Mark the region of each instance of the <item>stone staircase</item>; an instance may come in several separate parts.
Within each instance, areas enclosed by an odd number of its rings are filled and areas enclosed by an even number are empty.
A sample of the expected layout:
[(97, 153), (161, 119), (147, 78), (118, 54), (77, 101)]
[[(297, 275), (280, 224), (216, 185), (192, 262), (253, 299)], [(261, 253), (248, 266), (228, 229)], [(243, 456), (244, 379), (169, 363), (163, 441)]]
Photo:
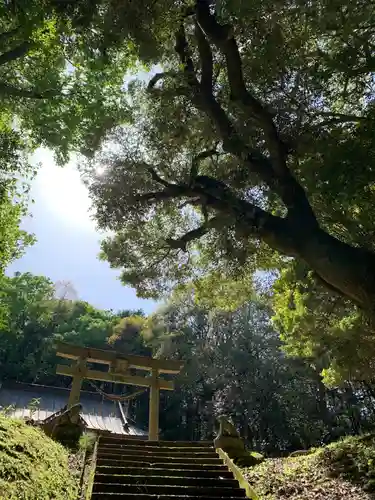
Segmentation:
[(107, 435), (99, 438), (96, 466), (91, 500), (202, 500), (241, 500), (246, 496), (245, 492), (217, 454), (211, 442), (174, 442), (160, 441), (156, 442), (137, 439), (131, 439), (119, 435), (111, 436)]

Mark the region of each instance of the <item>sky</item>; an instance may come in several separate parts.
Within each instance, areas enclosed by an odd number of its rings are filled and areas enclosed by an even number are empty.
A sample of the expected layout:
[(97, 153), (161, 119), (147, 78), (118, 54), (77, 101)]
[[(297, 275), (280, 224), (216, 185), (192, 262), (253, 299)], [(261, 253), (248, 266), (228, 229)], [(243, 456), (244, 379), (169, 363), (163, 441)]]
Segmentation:
[(40, 149), (34, 155), (33, 161), (42, 163), (38, 173), (32, 184), (31, 196), (36, 202), (30, 206), (31, 215), (23, 220), (22, 227), (36, 236), (37, 242), (27, 250), (24, 256), (10, 265), (6, 274), (11, 275), (16, 271), (48, 276), (53, 282), (66, 281), (71, 282), (80, 300), (86, 301), (98, 308), (116, 310), (141, 308), (148, 314), (157, 308), (156, 302), (137, 298), (135, 290), (122, 285), (118, 279), (119, 271), (110, 269), (109, 263), (97, 260), (100, 249), (100, 235), (96, 230), (90, 212), (90, 202), (87, 190), (82, 181), (74, 163), (58, 168), (53, 159), (53, 154), (47, 150)]

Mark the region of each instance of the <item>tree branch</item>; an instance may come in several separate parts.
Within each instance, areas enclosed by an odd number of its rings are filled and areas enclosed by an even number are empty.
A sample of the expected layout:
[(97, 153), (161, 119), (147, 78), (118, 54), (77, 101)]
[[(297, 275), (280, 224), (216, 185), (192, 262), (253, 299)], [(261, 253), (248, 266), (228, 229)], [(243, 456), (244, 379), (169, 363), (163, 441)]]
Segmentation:
[(200, 153), (193, 158), (190, 173), (190, 185), (192, 185), (199, 172), (199, 162), (205, 159), (216, 155), (217, 157), (220, 153), (215, 149), (209, 149), (211, 150), (206, 150)]
[(164, 191), (141, 194), (135, 197), (136, 201), (153, 203), (160, 201), (184, 198), (193, 206), (199, 205), (213, 209), (218, 215), (209, 220), (200, 228), (195, 229), (177, 242), (170, 242), (174, 248), (185, 248), (186, 244), (194, 238), (196, 239), (218, 224), (222, 224), (223, 218), (230, 218), (237, 227), (242, 229), (247, 235), (260, 237), (273, 248), (278, 250), (287, 255), (291, 256), (295, 255), (295, 233), (292, 234), (288, 220), (274, 215), (249, 202), (239, 198), (223, 183), (207, 176), (199, 176), (196, 183), (192, 185), (172, 184), (160, 178), (152, 167), (148, 167), (148, 171), (152, 174), (153, 179), (165, 186)]
[(152, 166), (146, 165), (146, 169), (150, 174), (153, 180), (158, 183), (164, 186), (166, 188), (162, 191), (159, 191), (146, 193), (137, 195), (135, 198), (136, 201), (148, 201), (153, 202), (171, 199), (179, 197), (187, 196), (194, 196), (194, 193), (188, 185), (170, 183), (161, 177)]
[(223, 146), (224, 150), (236, 156), (247, 163), (256, 174), (267, 184), (278, 192), (274, 180), (274, 174), (271, 163), (262, 155), (249, 150), (238, 134), (230, 120), (222, 107), (215, 98), (211, 92), (203, 93), (195, 74), (193, 62), (189, 54), (189, 49), (183, 24), (176, 35), (176, 44), (175, 48), (184, 67), (184, 71), (188, 82), (192, 89), (197, 91), (193, 95), (193, 101), (199, 109), (201, 109), (211, 118), (217, 129), (223, 141)]
[(0, 82), (0, 95), (5, 95), (24, 98), (33, 99), (47, 99), (53, 97), (59, 96), (60, 92), (52, 90), (46, 91), (42, 93), (36, 91), (24, 89), (20, 89), (9, 84), (3, 83), (5, 82)]
[(318, 112), (314, 114), (317, 116), (331, 117), (331, 119), (336, 121), (339, 122), (354, 122), (367, 121), (371, 121), (371, 118), (365, 116), (361, 116), (345, 114), (340, 113), (328, 112)]
[[(177, 35), (179, 42), (175, 46), (181, 61), (184, 66), (187, 79), (194, 91), (196, 88), (197, 92), (193, 92), (193, 101), (199, 109), (201, 109), (211, 118), (219, 133), (223, 141), (223, 149), (227, 152), (232, 154), (245, 163), (249, 168), (253, 172), (272, 189), (280, 195), (289, 211), (295, 208), (295, 194), (299, 188), (302, 192), (300, 207), (304, 201), (307, 205), (306, 213), (308, 210), (312, 213), (310, 206), (300, 185), (299, 185), (292, 176), (292, 186), (286, 182), (280, 183), (273, 169), (272, 164), (268, 158), (261, 153), (251, 149), (246, 145), (238, 134), (223, 108), (214, 97), (212, 92), (208, 93), (203, 92), (195, 75), (192, 62), (188, 52), (188, 46), (183, 25)], [(296, 213), (303, 214), (300, 208)], [(316, 219), (312, 214), (313, 220)]]
[(180, 73), (173, 71), (167, 71), (169, 72), (164, 72), (156, 73), (151, 79), (148, 84), (148, 90), (152, 90), (159, 81), (167, 77), (175, 77)]
[(151, 192), (138, 195), (135, 196), (135, 201), (146, 202), (154, 202), (166, 200), (175, 198), (176, 194), (168, 190), (163, 190), (165, 191), (155, 192)]
[(185, 30), (183, 24), (181, 24), (179, 29), (176, 33), (175, 38), (176, 36), (175, 50), (179, 57), (184, 68), (184, 73), (187, 79), (187, 81), (190, 87), (197, 90), (199, 89), (199, 83), (195, 71), (194, 64), (189, 51), (189, 47), (186, 38)]
[(155, 170), (151, 167), (147, 167), (147, 169), (151, 175), (151, 176), (154, 181), (159, 183), (168, 188), (171, 187), (175, 186), (175, 185), (168, 182), (160, 177)]
[(218, 217), (213, 217), (204, 224), (195, 229), (190, 231), (181, 237), (177, 239), (173, 239), (169, 238), (166, 241), (169, 246), (174, 249), (180, 249), (186, 252), (188, 243), (189, 243), (200, 238), (209, 232), (212, 228), (221, 226), (223, 225), (221, 219)]
[(270, 150), (275, 169), (279, 175), (284, 175), (285, 171), (288, 171), (286, 164), (286, 148), (279, 136), (276, 127), (273, 122), (272, 117), (260, 101), (251, 94), (246, 87), (244, 80), (242, 66), (242, 62), (237, 43), (234, 37), (232, 28), (228, 25), (220, 25), (213, 14), (211, 14), (208, 2), (203, 0), (198, 0), (196, 10), (196, 18), (201, 27), (217, 47), (221, 50), (225, 57), (229, 83), (231, 94), (231, 99), (239, 102), (250, 111), (251, 115), (257, 120), (263, 129), (266, 139), (267, 144)]
[(209, 43), (198, 22), (195, 22), (195, 36), (197, 40), (199, 54), (201, 67), (201, 88), (207, 93), (212, 93), (213, 77), (213, 60), (211, 48)]
[(355, 77), (369, 73), (373, 73), (375, 70), (375, 57), (366, 57), (366, 64), (364, 64), (364, 65), (347, 71), (348, 73), (351, 77)]
[(21, 44), (13, 49), (0, 55), (0, 65), (2, 65), (22, 57), (29, 52), (33, 45), (30, 41), (26, 41)]
[(242, 63), (238, 48), (229, 26), (221, 26), (216, 20), (215, 16), (211, 14), (207, 0), (197, 0), (195, 12), (197, 21), (201, 29), (202, 34), (206, 33), (213, 42), (225, 54), (229, 82), (232, 94), (247, 109), (258, 122), (263, 130), (271, 157), (269, 158), (260, 152), (256, 152), (248, 147), (233, 125), (227, 114), (214, 96), (212, 92), (203, 87), (197, 79), (185, 34), (184, 26), (182, 24), (176, 35), (176, 50), (184, 67), (184, 72), (188, 83), (193, 91), (193, 101), (196, 106), (201, 109), (211, 118), (223, 141), (223, 150), (234, 155), (248, 166), (250, 170), (258, 175), (260, 179), (279, 195), (287, 208), (289, 217), (304, 224), (309, 223), (313, 228), (318, 226), (317, 220), (309, 203), (304, 190), (288, 169), (286, 162), (286, 148), (279, 136), (271, 115), (258, 100), (248, 92), (244, 83), (242, 71)]
[(20, 30), (21, 26), (16, 27), (8, 31), (0, 33), (0, 42), (2, 42), (6, 41), (14, 35)]

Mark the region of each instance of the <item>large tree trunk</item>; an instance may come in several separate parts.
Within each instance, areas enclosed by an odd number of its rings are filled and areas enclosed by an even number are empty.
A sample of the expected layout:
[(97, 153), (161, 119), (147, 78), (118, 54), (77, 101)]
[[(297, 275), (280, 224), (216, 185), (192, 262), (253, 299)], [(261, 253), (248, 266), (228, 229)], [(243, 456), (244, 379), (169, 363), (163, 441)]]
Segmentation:
[(367, 250), (360, 248), (353, 247), (336, 239), (321, 229), (317, 229), (305, 234), (299, 235), (296, 245), (297, 255), (306, 262), (311, 269), (327, 284), (343, 296), (350, 299), (360, 307), (369, 311), (373, 310), (375, 302), (375, 255)]
[[(301, 259), (312, 269), (328, 288), (332, 289), (344, 297), (351, 300), (362, 309), (372, 312), (375, 304), (375, 254), (365, 249), (352, 246), (337, 239), (321, 229), (318, 225), (312, 224), (307, 220), (304, 225), (303, 220), (278, 219), (271, 217), (269, 221), (263, 225), (258, 235), (274, 249), (286, 255)], [(253, 231), (253, 221), (249, 221)]]
[(242, 203), (240, 216), (236, 216), (238, 225), (247, 232), (249, 236), (256, 234), (272, 248), (287, 256), (298, 258), (304, 261), (316, 274), (328, 288), (351, 300), (359, 307), (372, 313), (375, 302), (375, 254), (366, 249), (352, 246), (339, 240), (320, 228), (317, 222), (310, 217), (305, 217), (303, 213), (298, 217), (292, 217), (280, 218), (264, 212), (258, 215), (254, 215), (254, 209), (246, 207), (247, 203)]

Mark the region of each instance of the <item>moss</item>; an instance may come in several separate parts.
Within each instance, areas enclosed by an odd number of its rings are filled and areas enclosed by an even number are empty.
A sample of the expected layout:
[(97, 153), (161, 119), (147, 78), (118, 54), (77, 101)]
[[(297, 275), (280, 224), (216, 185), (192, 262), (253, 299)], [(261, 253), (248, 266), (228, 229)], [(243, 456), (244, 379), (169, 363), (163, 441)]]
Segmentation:
[(332, 477), (340, 477), (354, 484), (360, 485), (366, 491), (375, 491), (375, 436), (371, 434), (359, 437), (349, 437), (336, 443), (330, 445), (323, 449), (320, 455), (322, 462)]
[(77, 498), (79, 477), (69, 470), (69, 456), (67, 451), (63, 446), (49, 438), (39, 429), (27, 425), (21, 420), (8, 418), (0, 413), (0, 500), (72, 500)]
[[(260, 454), (256, 452), (252, 452), (244, 451), (239, 455), (234, 455), (234, 460), (235, 464), (241, 467), (250, 467), (258, 464), (262, 462), (264, 459), (263, 455)], [(228, 453), (230, 457), (231, 456), (230, 451)]]
[(295, 500), (321, 499), (325, 500), (347, 498), (364, 500), (372, 498), (375, 491), (375, 436), (369, 435), (360, 437), (349, 437), (322, 448), (311, 450), (311, 454), (302, 456), (274, 459), (269, 459), (258, 465), (244, 470), (245, 476), (262, 500), (282, 500), (286, 499)]

